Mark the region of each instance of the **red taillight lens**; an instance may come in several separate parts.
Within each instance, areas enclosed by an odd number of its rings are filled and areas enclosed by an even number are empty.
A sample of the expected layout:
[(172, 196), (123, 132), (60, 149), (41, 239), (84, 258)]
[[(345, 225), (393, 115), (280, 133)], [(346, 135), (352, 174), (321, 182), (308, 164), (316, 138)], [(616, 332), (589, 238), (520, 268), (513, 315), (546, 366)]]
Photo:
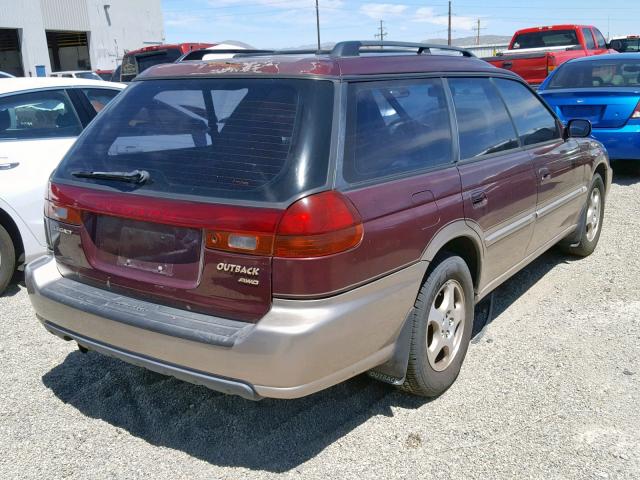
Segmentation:
[(53, 220), (73, 225), (82, 225), (82, 214), (80, 210), (57, 203), (50, 200), (46, 200), (45, 205), (45, 215), (49, 218)]
[(363, 228), (360, 216), (354, 206), (340, 193), (333, 191), (329, 191), (303, 198), (289, 207), (280, 222), (275, 240), (274, 255), (278, 257), (297, 258), (324, 256), (345, 251), (358, 245), (363, 238)]
[(640, 119), (640, 102), (638, 102), (630, 118), (633, 119)]

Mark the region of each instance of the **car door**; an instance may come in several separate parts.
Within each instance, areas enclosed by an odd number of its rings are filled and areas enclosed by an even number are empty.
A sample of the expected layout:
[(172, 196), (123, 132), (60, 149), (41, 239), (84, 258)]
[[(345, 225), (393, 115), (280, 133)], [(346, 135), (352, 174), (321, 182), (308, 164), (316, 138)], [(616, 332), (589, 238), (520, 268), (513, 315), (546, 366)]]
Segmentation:
[(73, 143), (76, 137), (83, 129), (77, 114), (66, 92), (62, 89), (44, 90), (10, 94), (0, 97), (0, 186), (0, 196), (20, 217), (41, 245), (46, 245), (43, 224), (43, 201), (48, 177)]
[(481, 280), (481, 290), (497, 285), (526, 256), (526, 249), (533, 231), (536, 201), (536, 179), (530, 155), (520, 147), (516, 131), (503, 102), (491, 78), (449, 78), (448, 83), (452, 96), (458, 131), (460, 159), (457, 166), (461, 176), (464, 213), (467, 220), (478, 232), (484, 240), (486, 251)]
[(585, 156), (581, 154), (580, 144), (574, 139), (563, 140), (558, 121), (543, 101), (527, 87), (518, 81), (505, 79), (496, 79), (495, 83), (502, 95), (513, 118), (523, 146), (531, 156), (536, 175), (537, 189), (536, 222), (532, 239), (528, 248), (530, 254), (546, 247), (574, 225), (586, 193), (585, 174), (588, 166)]

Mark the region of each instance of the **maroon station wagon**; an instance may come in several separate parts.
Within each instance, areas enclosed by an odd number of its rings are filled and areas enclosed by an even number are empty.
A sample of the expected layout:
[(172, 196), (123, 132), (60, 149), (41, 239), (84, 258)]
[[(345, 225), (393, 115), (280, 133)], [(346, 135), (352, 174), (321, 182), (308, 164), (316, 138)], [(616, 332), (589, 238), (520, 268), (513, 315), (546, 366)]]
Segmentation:
[(287, 52), (156, 66), (142, 73), (84, 132), (51, 177), (45, 214), (51, 254), (28, 265), (27, 288), (39, 319), (49, 332), (77, 343), (82, 351), (93, 350), (158, 372), (247, 398), (294, 398), (310, 394), (364, 372), (418, 395), (438, 396), (457, 378), (471, 338), (475, 303), (556, 243), (576, 255), (589, 255), (598, 243), (611, 172), (603, 145), (588, 137), (591, 127), (586, 120), (574, 120), (565, 127), (520, 77), (485, 63), (464, 50), (421, 44), (348, 41), (322, 52)]

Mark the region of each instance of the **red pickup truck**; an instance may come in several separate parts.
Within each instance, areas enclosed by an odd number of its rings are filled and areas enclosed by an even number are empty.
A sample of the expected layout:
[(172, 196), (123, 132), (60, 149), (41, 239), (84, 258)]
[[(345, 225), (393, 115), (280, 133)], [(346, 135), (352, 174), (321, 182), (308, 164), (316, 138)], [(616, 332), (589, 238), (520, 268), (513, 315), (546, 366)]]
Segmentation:
[(580, 25), (557, 25), (553, 26), (536, 27), (519, 30), (514, 35), (507, 50), (499, 53), (494, 57), (484, 58), (490, 63), (498, 67), (513, 71), (523, 77), (529, 84), (536, 86), (542, 83), (550, 72), (563, 63), (574, 58), (608, 53), (613, 51), (609, 50), (604, 36), (596, 27)]

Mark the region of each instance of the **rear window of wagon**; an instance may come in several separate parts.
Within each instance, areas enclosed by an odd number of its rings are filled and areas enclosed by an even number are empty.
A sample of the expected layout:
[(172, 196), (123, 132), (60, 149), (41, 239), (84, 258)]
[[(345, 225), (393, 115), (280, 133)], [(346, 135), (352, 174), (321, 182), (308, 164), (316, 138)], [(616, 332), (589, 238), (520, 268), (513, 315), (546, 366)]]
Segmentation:
[(262, 202), (283, 202), (301, 193), (324, 185), (327, 180), (332, 123), (333, 85), (331, 81), (287, 79), (236, 79), (148, 80), (133, 83), (83, 133), (57, 169), (53, 179), (76, 183), (98, 184), (110, 188), (126, 188), (121, 182), (80, 178), (72, 174), (78, 171), (118, 171), (147, 170), (151, 180), (136, 189), (141, 193), (173, 194), (220, 199), (234, 199)]

